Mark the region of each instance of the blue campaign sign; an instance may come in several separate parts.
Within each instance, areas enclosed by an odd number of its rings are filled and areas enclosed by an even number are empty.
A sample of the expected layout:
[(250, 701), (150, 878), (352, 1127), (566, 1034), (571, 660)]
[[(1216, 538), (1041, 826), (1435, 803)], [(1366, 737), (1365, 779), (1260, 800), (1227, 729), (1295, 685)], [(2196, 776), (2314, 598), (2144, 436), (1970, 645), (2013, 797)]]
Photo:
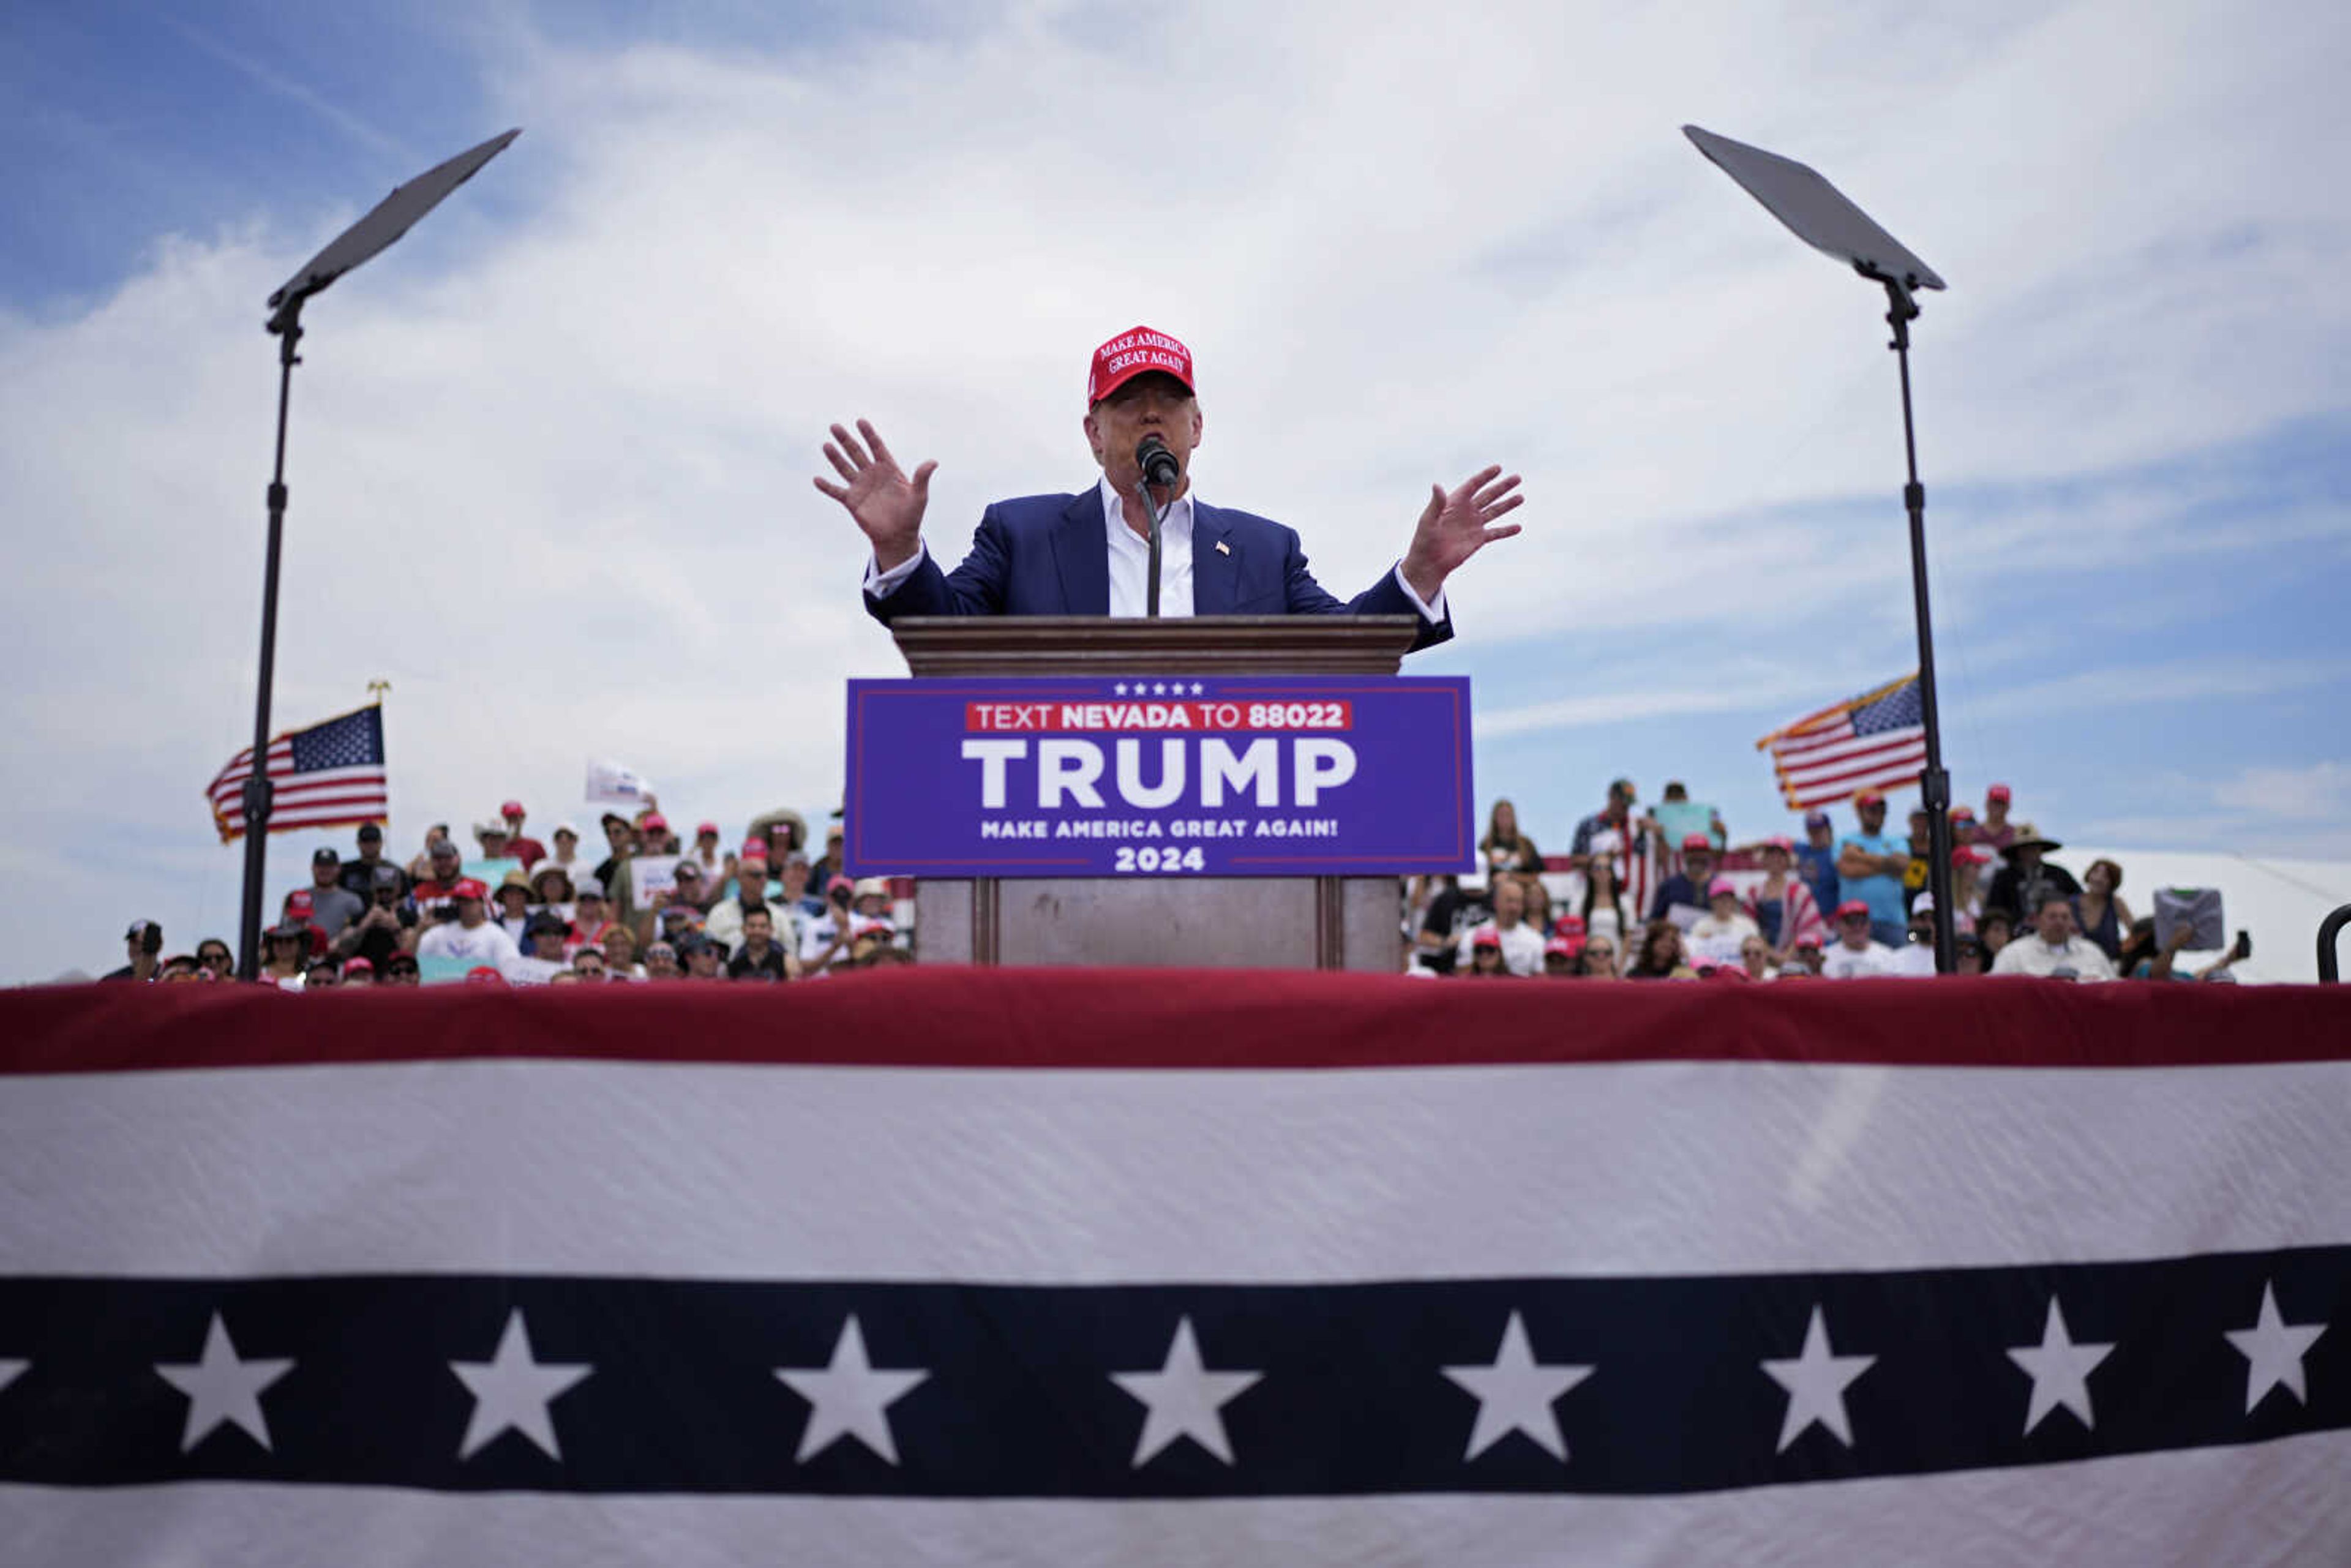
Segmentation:
[(1468, 683), (1466, 678), (1369, 676), (1023, 677), (850, 681), (844, 859), (852, 874), (1014, 877), (1166, 875), (1270, 876), (1458, 873), (1475, 869)]

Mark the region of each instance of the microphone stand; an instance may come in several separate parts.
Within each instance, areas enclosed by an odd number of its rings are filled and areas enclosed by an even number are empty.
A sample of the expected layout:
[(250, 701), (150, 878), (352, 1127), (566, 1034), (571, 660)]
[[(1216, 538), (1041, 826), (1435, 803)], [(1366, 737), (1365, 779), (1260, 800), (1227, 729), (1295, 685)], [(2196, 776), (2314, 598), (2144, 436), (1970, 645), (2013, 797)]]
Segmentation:
[(1148, 571), (1146, 588), (1146, 618), (1160, 618), (1161, 564), (1163, 513), (1152, 497), (1150, 481), (1145, 477), (1139, 482), (1138, 489), (1149, 520), (1148, 547)]

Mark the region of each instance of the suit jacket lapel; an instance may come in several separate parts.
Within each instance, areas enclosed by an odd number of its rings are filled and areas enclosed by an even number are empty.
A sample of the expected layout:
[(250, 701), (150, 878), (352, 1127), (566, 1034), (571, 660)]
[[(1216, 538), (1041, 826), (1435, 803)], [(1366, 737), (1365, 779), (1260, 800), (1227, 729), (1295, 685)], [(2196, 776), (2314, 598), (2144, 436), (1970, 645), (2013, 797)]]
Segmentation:
[(1052, 545), (1064, 601), (1063, 614), (1108, 616), (1110, 605), (1105, 522), (1098, 484), (1075, 495), (1052, 534)]
[(1194, 608), (1195, 615), (1222, 615), (1233, 613), (1237, 600), (1238, 554), (1229, 538), (1230, 528), (1222, 511), (1195, 502), (1193, 509), (1192, 558)]

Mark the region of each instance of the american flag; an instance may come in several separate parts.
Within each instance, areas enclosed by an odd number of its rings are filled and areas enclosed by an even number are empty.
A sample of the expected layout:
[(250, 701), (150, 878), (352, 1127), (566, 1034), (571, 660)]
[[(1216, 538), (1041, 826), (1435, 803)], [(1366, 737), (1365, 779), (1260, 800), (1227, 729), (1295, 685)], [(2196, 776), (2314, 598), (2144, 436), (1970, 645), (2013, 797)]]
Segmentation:
[(1864, 789), (1881, 789), (1915, 784), (1926, 762), (1922, 697), (1915, 674), (1802, 718), (1756, 742), (1759, 749), (1769, 748), (1783, 799), (1791, 809), (1802, 810), (1847, 799)]
[[(277, 789), (267, 828), (272, 832), (383, 821), (389, 812), (381, 707), (372, 705), (301, 730), (282, 734), (270, 742), (266, 773)], [(241, 837), (247, 829), (241, 789), (253, 769), (250, 747), (239, 752), (209, 785), (206, 792), (223, 843)]]
[(292, 1008), (261, 988), (30, 988), (0, 1003), (0, 1533), (21, 1563), (661, 1563), (664, 1568), (961, 1563), (1386, 1563), (2285, 1565), (2351, 1563), (2351, 1170), (2331, 1133), (2351, 1112), (2351, 995), (2335, 988), (2175, 987), (2164, 1008), (2127, 1004), (2121, 988), (1993, 978), (1801, 986), (1457, 987), (1375, 975), (932, 967), (785, 988), (649, 986), (335, 994)]

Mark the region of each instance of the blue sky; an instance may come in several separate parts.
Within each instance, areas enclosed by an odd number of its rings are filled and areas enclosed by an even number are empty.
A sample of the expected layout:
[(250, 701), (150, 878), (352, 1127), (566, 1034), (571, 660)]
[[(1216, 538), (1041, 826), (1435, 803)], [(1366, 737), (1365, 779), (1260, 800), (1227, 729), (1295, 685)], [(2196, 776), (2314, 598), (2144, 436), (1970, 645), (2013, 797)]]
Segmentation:
[[(2351, 567), (2351, 314), (2335, 282), (2351, 250), (2351, 202), (2328, 158), (2351, 24), (2327, 6), (1996, 5), (1906, 11), (1476, 5), (1386, 20), (1335, 5), (1032, 4), (336, 7), (18, 4), (0, 15), (0, 132), (17, 154), (0, 227), (0, 507), (16, 567), (0, 606), (39, 653), (6, 695), (9, 873), (71, 891), (10, 921), (0, 980), (111, 963), (130, 917), (162, 918), (176, 947), (234, 924), (237, 853), (212, 842), (200, 789), (247, 736), (274, 370), (263, 297), (390, 185), (510, 124), (525, 137), (416, 232), (313, 306), (296, 397), (277, 715), (287, 723), (342, 710), (390, 678), (395, 846), (519, 793), (542, 826), (575, 810), (584, 758), (611, 754), (651, 774), (683, 813), (737, 823), (774, 804), (820, 811), (838, 789), (839, 682), (899, 667), (853, 600), (857, 541), (806, 484), (826, 422), (871, 413), (904, 454), (938, 457), (931, 538), (954, 555), (985, 499), (1085, 481), (1072, 388), (1092, 343), (1141, 319), (1193, 342), (1209, 421), (1200, 493), (1299, 525), (1329, 587), (1352, 593), (1394, 559), (1426, 485), (1498, 460), (1527, 474), (1527, 534), (1470, 564), (1453, 587), (1460, 639), (1415, 666), (1477, 680), (1480, 782), (1555, 843), (1619, 772), (1716, 800), (1740, 833), (1784, 826), (1755, 737), (1913, 664), (1895, 371), (1872, 291), (1794, 242), (1679, 138), (1687, 120), (1812, 161), (1952, 280), (1917, 325), (1915, 360), (1948, 755), (1963, 799), (2006, 779), (2023, 815), (2077, 842), (2351, 857), (2351, 680), (2337, 655)], [(308, 839), (276, 847), (276, 884), (297, 877)]]

